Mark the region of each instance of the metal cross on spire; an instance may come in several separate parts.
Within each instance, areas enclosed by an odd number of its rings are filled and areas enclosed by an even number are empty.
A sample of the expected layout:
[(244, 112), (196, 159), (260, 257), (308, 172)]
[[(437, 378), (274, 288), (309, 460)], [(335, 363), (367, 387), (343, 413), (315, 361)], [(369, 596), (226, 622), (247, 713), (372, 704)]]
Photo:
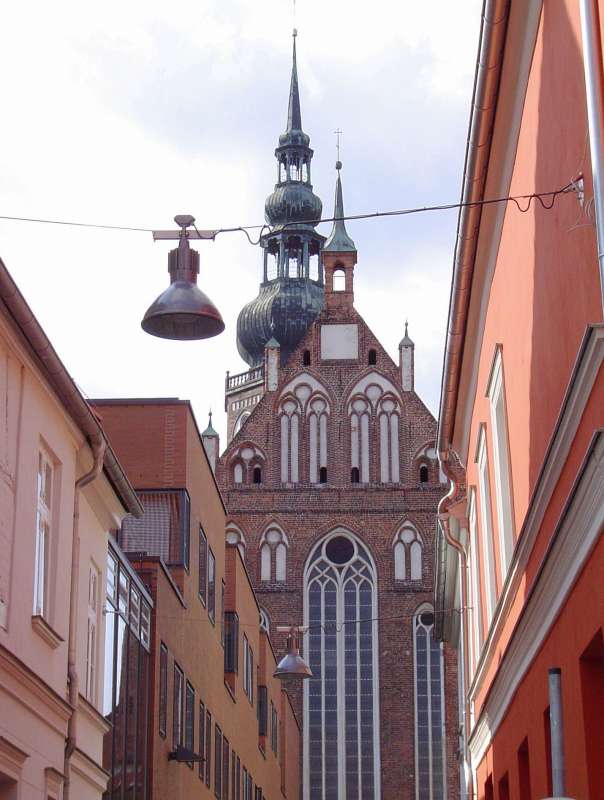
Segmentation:
[(340, 162), (340, 138), (343, 133), (338, 127), (334, 132), (336, 136), (337, 161), (339, 164)]

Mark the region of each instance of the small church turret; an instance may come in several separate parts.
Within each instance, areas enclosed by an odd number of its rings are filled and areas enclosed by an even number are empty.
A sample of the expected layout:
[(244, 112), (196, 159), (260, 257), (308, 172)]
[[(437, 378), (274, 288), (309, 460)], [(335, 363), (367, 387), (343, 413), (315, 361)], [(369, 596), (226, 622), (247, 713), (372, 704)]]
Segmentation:
[(212, 412), (210, 409), (208, 425), (201, 435), (203, 446), (209, 461), (212, 471), (215, 472), (217, 463), (220, 453), (219, 435), (214, 429), (212, 425)]
[(332, 230), (323, 248), (322, 257), (325, 272), (326, 290), (326, 298), (325, 302), (328, 309), (352, 309), (354, 302), (354, 267), (357, 261), (357, 252), (355, 244), (347, 232), (345, 224), (342, 186), (340, 173), (343, 163), (339, 160), (335, 164), (337, 173), (334, 208), (334, 221)]
[(401, 379), (403, 391), (414, 391), (414, 342), (408, 335), (408, 323), (406, 320), (405, 325), (405, 333), (403, 338), (399, 344), (399, 364), (401, 375)]

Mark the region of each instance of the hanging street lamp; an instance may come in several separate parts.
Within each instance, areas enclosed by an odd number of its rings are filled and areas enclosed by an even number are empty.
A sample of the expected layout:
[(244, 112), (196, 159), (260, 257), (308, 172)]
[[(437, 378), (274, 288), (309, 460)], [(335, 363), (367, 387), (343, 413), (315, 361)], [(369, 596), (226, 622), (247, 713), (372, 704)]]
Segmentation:
[(197, 287), (197, 276), (199, 272), (199, 253), (189, 247), (189, 239), (215, 239), (215, 231), (198, 231), (194, 226), (195, 218), (190, 215), (177, 215), (174, 220), (181, 230), (173, 231), (153, 231), (154, 240), (179, 239), (178, 247), (169, 253), (168, 267), (170, 275), (170, 285), (155, 301), (148, 309), (141, 323), (143, 330), (152, 335), (162, 338), (176, 340), (194, 340), (210, 338), (222, 333), (225, 327), (221, 314), (208, 296)]
[(278, 626), (277, 632), (287, 632), (287, 653), (279, 663), (274, 671), (273, 676), (283, 681), (301, 679), (307, 679), (314, 676), (309, 666), (299, 653), (299, 634), (306, 629), (300, 626), (282, 627)]

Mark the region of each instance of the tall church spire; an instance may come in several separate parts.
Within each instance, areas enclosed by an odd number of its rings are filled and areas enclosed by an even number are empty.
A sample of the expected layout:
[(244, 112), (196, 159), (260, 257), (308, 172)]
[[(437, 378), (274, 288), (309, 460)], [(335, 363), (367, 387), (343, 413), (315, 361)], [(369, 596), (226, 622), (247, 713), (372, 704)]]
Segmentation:
[(297, 70), (296, 45), (297, 30), (294, 27), (293, 34), (293, 51), (292, 70), (290, 88), (288, 111), (287, 125), (286, 132), (302, 130), (300, 105)]

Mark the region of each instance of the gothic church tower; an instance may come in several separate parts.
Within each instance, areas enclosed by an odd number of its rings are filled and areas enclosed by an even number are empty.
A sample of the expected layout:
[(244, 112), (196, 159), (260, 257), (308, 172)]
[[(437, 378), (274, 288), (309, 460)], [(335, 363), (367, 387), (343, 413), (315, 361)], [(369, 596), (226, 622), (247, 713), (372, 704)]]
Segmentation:
[[(226, 532), (227, 542), (240, 548), (259, 599), (264, 623), (279, 654), (285, 643), (276, 626), (308, 625), (302, 648), (315, 677), (292, 689), (304, 732), (303, 775), (305, 800), (439, 800), (457, 797), (456, 656), (432, 638), (434, 542), (438, 501), (444, 494), (434, 448), (436, 421), (414, 390), (414, 345), (405, 328), (396, 365), (354, 308), (354, 275), (358, 253), (345, 225), (340, 161), (336, 163), (335, 222), (327, 241), (314, 230), (322, 208), (310, 185), (311, 149), (301, 128), (295, 46), (287, 129), (278, 146), (279, 182), (265, 205), (271, 231), (262, 238), (265, 268), (259, 296), (242, 310), (238, 325), (238, 348), (252, 369), (238, 378), (242, 388), (226, 385), (230, 441), (217, 466), (217, 478), (230, 514)], [(247, 393), (258, 398), (247, 407), (230, 408)], [(311, 256), (320, 258), (315, 276), (311, 275)], [(274, 258), (274, 276), (267, 264)]]

